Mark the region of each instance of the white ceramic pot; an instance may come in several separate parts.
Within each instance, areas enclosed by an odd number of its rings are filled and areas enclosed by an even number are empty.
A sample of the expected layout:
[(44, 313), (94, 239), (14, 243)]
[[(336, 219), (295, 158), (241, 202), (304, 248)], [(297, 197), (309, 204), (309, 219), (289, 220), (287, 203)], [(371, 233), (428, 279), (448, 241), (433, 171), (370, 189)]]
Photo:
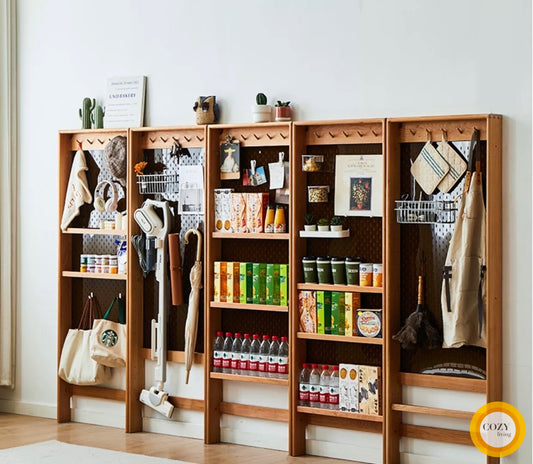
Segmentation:
[(252, 112), (253, 122), (272, 122), (272, 105), (252, 105)]
[(341, 225), (330, 225), (330, 230), (333, 231), (342, 231), (342, 227), (344, 226)]
[(317, 228), (318, 226), (318, 231), (325, 232), (329, 231), (330, 230), (330, 226), (328, 225), (318, 225)]
[(304, 225), (304, 230), (307, 231), (314, 231), (318, 230), (315, 228), (317, 227), (316, 224), (309, 225), (305, 224), (307, 225)]

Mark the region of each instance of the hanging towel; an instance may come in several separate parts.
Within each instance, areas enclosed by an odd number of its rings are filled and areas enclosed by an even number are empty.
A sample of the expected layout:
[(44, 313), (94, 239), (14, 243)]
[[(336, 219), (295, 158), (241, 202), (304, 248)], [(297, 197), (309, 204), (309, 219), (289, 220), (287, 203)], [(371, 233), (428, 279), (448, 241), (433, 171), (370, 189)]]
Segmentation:
[(61, 229), (65, 230), (75, 217), (80, 214), (80, 207), (85, 203), (91, 203), (92, 199), (92, 195), (89, 189), (85, 171), (88, 171), (84, 152), (80, 149), (75, 154), (69, 178), (62, 219), (61, 224)]

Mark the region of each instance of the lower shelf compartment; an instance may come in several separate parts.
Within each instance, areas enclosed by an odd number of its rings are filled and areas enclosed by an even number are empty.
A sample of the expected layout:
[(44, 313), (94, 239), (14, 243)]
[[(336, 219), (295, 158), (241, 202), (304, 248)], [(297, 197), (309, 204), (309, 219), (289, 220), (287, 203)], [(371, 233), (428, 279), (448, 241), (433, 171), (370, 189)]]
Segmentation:
[(210, 372), (210, 379), (217, 379), (235, 381), (254, 383), (268, 384), (284, 386), (288, 386), (288, 379), (278, 379), (274, 378), (253, 376), (233, 374), (220, 373), (216, 372)]
[(356, 420), (360, 421), (379, 422), (383, 422), (383, 415), (371, 415), (349, 412), (337, 410), (325, 409), (303, 406), (298, 406), (297, 411), (301, 413), (317, 415), (333, 417)]

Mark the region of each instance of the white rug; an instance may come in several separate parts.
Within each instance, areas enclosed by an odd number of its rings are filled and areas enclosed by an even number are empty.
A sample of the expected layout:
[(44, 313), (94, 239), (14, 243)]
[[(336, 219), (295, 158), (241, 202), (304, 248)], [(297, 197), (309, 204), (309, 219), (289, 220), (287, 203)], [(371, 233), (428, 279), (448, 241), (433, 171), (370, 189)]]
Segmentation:
[(183, 461), (172, 460), (142, 455), (69, 444), (53, 440), (34, 444), (1, 450), (0, 451), (0, 464), (7, 464), (113, 464), (190, 464)]

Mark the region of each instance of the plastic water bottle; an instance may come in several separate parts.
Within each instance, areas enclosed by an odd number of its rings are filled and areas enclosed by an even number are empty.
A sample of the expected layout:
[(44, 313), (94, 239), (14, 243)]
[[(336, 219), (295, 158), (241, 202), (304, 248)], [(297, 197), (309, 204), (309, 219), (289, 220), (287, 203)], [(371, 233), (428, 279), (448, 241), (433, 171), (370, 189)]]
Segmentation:
[(213, 349), (213, 372), (222, 372), (222, 368), (223, 346), (224, 341), (223, 338), (223, 331), (217, 331)]
[(330, 377), (329, 390), (329, 409), (338, 410), (339, 408), (339, 366), (335, 365), (332, 368), (332, 372)]
[(268, 370), (268, 377), (274, 378), (278, 378), (277, 371), (278, 364), (279, 348), (280, 346), (278, 340), (278, 336), (274, 335), (273, 334), (269, 349), (269, 354), (267, 370)]
[(222, 372), (230, 374), (231, 372), (231, 363), (232, 349), (233, 341), (231, 332), (226, 332), (226, 336), (224, 340), (223, 348), (222, 365)]
[(231, 374), (240, 374), (240, 359), (242, 348), (242, 342), (241, 333), (237, 332), (233, 341), (232, 347), (231, 360)]
[(240, 358), (239, 366), (240, 374), (243, 375), (249, 375), (250, 346), (251, 344), (250, 335), (247, 333), (244, 334), (244, 339), (242, 343)]
[(319, 396), (320, 408), (325, 409), (329, 409), (329, 396), (330, 380), (331, 372), (328, 365), (322, 365), (322, 369), (320, 377)]
[(249, 375), (253, 375), (257, 376), (258, 374), (259, 361), (260, 343), (258, 334), (253, 334), (253, 339), (250, 346), (250, 356), (248, 370), (249, 368)]
[(303, 362), (302, 369), (300, 372), (299, 383), (299, 406), (310, 406), (309, 399), (309, 387), (310, 373), (309, 364)]
[(270, 348), (269, 335), (263, 335), (263, 341), (261, 342), (259, 354), (258, 372), (261, 377), (268, 377), (268, 361)]
[(310, 373), (309, 380), (309, 406), (319, 408), (320, 406), (320, 394), (319, 390), (320, 386), (320, 371), (317, 364), (312, 364), (312, 369)]
[(288, 372), (289, 346), (287, 341), (287, 337), (282, 336), (280, 345), (279, 349), (277, 370), (278, 378), (283, 379), (288, 379)]

